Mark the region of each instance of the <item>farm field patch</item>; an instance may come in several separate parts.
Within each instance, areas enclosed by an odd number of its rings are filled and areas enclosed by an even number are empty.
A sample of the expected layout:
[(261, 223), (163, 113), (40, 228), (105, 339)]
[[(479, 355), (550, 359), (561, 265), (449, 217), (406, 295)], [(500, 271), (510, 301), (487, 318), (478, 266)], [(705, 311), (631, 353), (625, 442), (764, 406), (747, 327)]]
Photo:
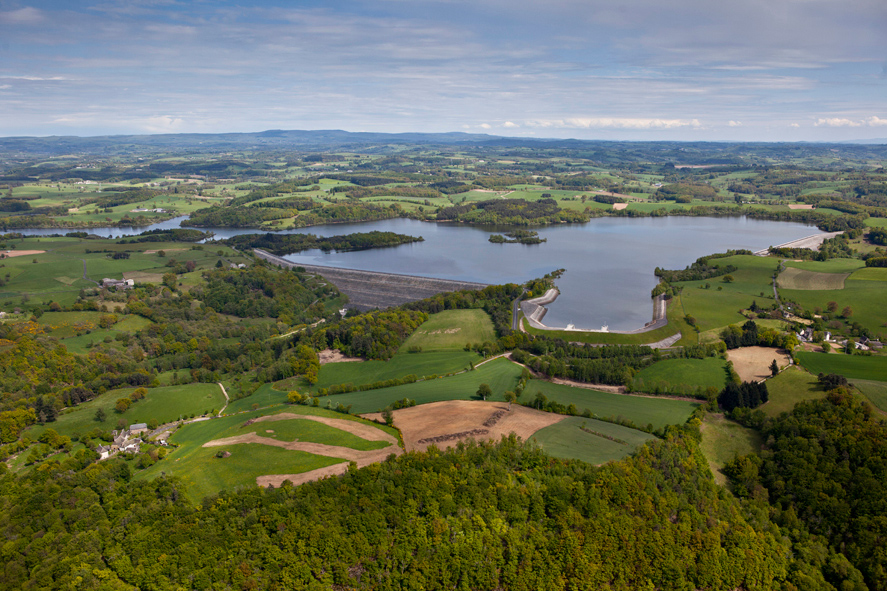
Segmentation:
[(522, 370), (521, 366), (505, 359), (496, 359), (477, 368), (476, 370), (445, 378), (427, 380), (400, 386), (330, 396), (321, 399), (321, 405), (331, 404), (336, 405), (352, 406), (351, 412), (360, 414), (379, 411), (395, 401), (407, 398), (414, 400), (419, 404), (449, 400), (468, 400), (477, 399), (476, 391), (481, 383), (487, 383), (492, 388), (493, 396), (487, 400), (502, 401), (504, 391), (514, 389)]
[(825, 398), (825, 392), (814, 375), (797, 366), (792, 366), (785, 369), (776, 376), (766, 380), (770, 400), (759, 408), (769, 416), (774, 417), (783, 412), (790, 412), (799, 401)]
[(580, 413), (588, 408), (595, 416), (610, 419), (627, 419), (640, 426), (651, 425), (654, 429), (673, 424), (683, 424), (700, 404), (695, 402), (643, 396), (626, 395), (569, 386), (546, 381), (533, 379), (528, 382), (521, 401), (525, 403), (533, 399), (537, 392), (541, 392), (548, 400), (557, 402), (565, 406), (574, 405)]
[(793, 267), (789, 267), (780, 273), (777, 282), (778, 286), (785, 289), (804, 290), (839, 290), (844, 288), (845, 279), (850, 276), (850, 273), (828, 273), (811, 271), (800, 269)]
[[(125, 413), (117, 413), (115, 409), (116, 401), (121, 398), (127, 397), (137, 388), (131, 387), (112, 390), (92, 400), (78, 405), (68, 411), (63, 411), (55, 421), (44, 426), (35, 426), (28, 430), (33, 439), (50, 427), (63, 435), (84, 434), (98, 427), (104, 430), (116, 429), (119, 421), (123, 421), (127, 426), (136, 423), (147, 423), (155, 418), (159, 423), (173, 422), (194, 415), (200, 415), (208, 411), (221, 409), (225, 402), (224, 396), (217, 384), (206, 384), (196, 383), (194, 384), (148, 388), (146, 398), (135, 402)], [(106, 417), (104, 421), (96, 421), (96, 413), (101, 407)]]
[(702, 439), (700, 445), (701, 450), (706, 458), (717, 483), (724, 486), (728, 480), (722, 471), (724, 465), (739, 456), (750, 454), (760, 449), (762, 442), (759, 434), (752, 429), (747, 428), (719, 414), (709, 414), (705, 418), (701, 426)]
[(870, 380), (854, 379), (852, 383), (873, 405), (883, 413), (887, 414), (887, 381), (876, 381)]
[(721, 390), (724, 386), (726, 378), (726, 361), (715, 356), (703, 359), (665, 359), (645, 368), (633, 377), (633, 389), (642, 392), (652, 391), (657, 388), (675, 393), (682, 392), (689, 393), (699, 388), (703, 389), (711, 387)]
[[(348, 458), (312, 453), (297, 449), (288, 449), (284, 446), (293, 447), (300, 442), (305, 442), (308, 448), (311, 443), (328, 452), (323, 446), (332, 446), (344, 454), (384, 454), (378, 447), (378, 441), (384, 440), (385, 446), (381, 450), (392, 448), (391, 442), (396, 440), (389, 431), (364, 421), (320, 409), (294, 406), (287, 408), (285, 415), (263, 415), (262, 411), (224, 417), (185, 425), (172, 436), (171, 442), (181, 446), (149, 469), (136, 474), (138, 479), (150, 479), (164, 472), (181, 478), (187, 486), (187, 495), (196, 502), (206, 495), (243, 486), (253, 486), (259, 477), (276, 474), (301, 474), (346, 462)], [(372, 435), (375, 441), (366, 439), (332, 426), (296, 416), (313, 418), (338, 424), (355, 422), (357, 429), (369, 429), (377, 433)], [(267, 443), (225, 443), (225, 439), (244, 435), (250, 439), (268, 439)], [(279, 430), (284, 435), (279, 438), (270, 437), (275, 434), (266, 432)], [(369, 451), (360, 451), (347, 445), (367, 447)], [(300, 441), (296, 442), (285, 441), (289, 436)]]
[(427, 321), (422, 324), (402, 345), (401, 351), (407, 351), (418, 347), (421, 351), (455, 350), (462, 350), (466, 344), (482, 343), (486, 341), (494, 341), (496, 337), (492, 322), (488, 314), (482, 310), (476, 309), (466, 310), (449, 310), (430, 315)]
[(887, 357), (838, 354), (830, 354), (807, 352), (800, 352), (796, 354), (800, 363), (814, 375), (821, 373), (828, 374), (840, 374), (850, 379), (854, 378), (858, 379), (887, 382)]
[(728, 350), (727, 355), (728, 360), (732, 362), (736, 372), (743, 381), (760, 381), (766, 379), (772, 375), (770, 366), (775, 359), (780, 368), (788, 366), (790, 362), (789, 356), (784, 352), (775, 348), (761, 347), (742, 347), (737, 349)]
[(577, 459), (596, 465), (623, 458), (635, 451), (639, 447), (655, 437), (637, 430), (601, 421), (579, 417), (564, 417), (561, 421), (536, 432), (533, 437), (546, 452), (555, 457), (567, 459)]
[[(461, 351), (447, 352), (426, 352), (414, 354), (400, 353), (387, 361), (374, 360), (358, 362), (341, 362), (322, 365), (318, 375), (318, 381), (310, 390), (314, 392), (321, 388), (327, 388), (332, 385), (349, 383), (358, 386), (384, 380), (400, 378), (412, 374), (420, 378), (431, 374), (444, 374), (458, 371), (468, 368), (471, 362), (477, 362), (482, 359), (477, 353)], [(274, 384), (277, 390), (284, 386)], [(288, 388), (302, 391), (299, 387)]]

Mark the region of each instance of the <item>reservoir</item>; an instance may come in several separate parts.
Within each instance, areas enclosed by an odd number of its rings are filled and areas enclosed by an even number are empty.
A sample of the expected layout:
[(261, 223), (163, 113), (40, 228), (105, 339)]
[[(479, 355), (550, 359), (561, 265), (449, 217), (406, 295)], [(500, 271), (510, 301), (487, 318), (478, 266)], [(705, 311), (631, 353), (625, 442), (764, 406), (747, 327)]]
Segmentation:
[[(505, 232), (510, 228), (424, 222), (408, 219), (396, 219), (373, 222), (319, 226), (289, 231), (285, 233), (310, 233), (327, 236), (378, 230), (424, 237), (424, 242), (366, 251), (325, 253), (315, 250), (284, 256), (288, 260), (299, 263), (496, 284), (527, 281), (560, 268), (567, 270), (557, 282), (562, 294), (549, 308), (544, 321), (548, 326), (561, 327), (572, 324), (581, 329), (599, 329), (606, 324), (610, 330), (633, 330), (641, 327), (652, 319), (651, 291), (658, 281), (654, 274), (654, 268), (682, 269), (703, 255), (743, 248), (754, 251), (820, 233), (817, 228), (801, 224), (748, 219), (744, 217), (709, 218), (669, 216), (641, 218), (597, 218), (583, 224), (568, 224), (535, 228), (547, 242), (537, 245), (493, 244), (488, 241), (490, 234)], [(181, 217), (145, 228), (107, 228), (86, 230), (101, 236), (116, 236), (137, 234), (148, 229), (179, 227)], [(261, 232), (255, 229), (199, 228), (224, 238), (239, 234)], [(21, 230), (33, 235), (64, 233), (71, 230)]]

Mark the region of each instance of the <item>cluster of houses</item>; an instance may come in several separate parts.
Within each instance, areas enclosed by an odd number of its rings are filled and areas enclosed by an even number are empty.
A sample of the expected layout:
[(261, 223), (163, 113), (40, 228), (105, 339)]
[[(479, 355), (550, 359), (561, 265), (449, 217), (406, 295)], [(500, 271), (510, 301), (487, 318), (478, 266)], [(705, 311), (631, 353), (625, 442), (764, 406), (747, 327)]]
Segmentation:
[(102, 283), (103, 287), (110, 289), (121, 290), (126, 290), (134, 288), (134, 280), (130, 279), (119, 279), (103, 278)]
[[(866, 337), (861, 337), (858, 341), (852, 342), (855, 349), (860, 351), (879, 350), (883, 348), (883, 344), (878, 340), (873, 340)], [(814, 332), (811, 327), (807, 327), (796, 334), (801, 343), (813, 342), (814, 336)], [(832, 334), (827, 331), (824, 336), (823, 341), (841, 347), (846, 347), (848, 343), (849, 339), (836, 340), (832, 338)]]
[(100, 445), (96, 450), (100, 455), (100, 459), (103, 460), (119, 453), (129, 453), (136, 454), (140, 452), (140, 447), (143, 442), (139, 435), (148, 432), (148, 427), (146, 423), (138, 423), (132, 425), (127, 429), (116, 430), (112, 432), (113, 439), (111, 443), (107, 445)]

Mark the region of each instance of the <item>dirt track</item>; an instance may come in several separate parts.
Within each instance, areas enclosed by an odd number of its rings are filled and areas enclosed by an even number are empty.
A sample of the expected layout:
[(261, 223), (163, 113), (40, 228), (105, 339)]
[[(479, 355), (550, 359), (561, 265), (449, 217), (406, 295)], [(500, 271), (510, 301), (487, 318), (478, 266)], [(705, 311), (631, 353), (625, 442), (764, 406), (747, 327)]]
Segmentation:
[[(400, 455), (402, 451), (395, 438), (381, 430), (355, 421), (289, 413), (281, 413), (258, 418), (254, 423), (296, 419), (316, 421), (348, 432), (367, 440), (389, 442), (389, 446), (375, 450), (363, 451), (345, 447), (298, 441), (288, 442), (264, 437), (251, 433), (207, 442), (202, 447), (213, 447), (234, 444), (254, 443), (279, 447), (290, 450), (299, 451), (355, 462), (360, 467), (383, 461), (391, 454)], [(259, 486), (280, 486), (286, 479), (296, 485), (315, 480), (328, 476), (341, 474), (348, 470), (349, 463), (342, 463), (298, 474), (283, 474), (259, 476), (256, 480)]]

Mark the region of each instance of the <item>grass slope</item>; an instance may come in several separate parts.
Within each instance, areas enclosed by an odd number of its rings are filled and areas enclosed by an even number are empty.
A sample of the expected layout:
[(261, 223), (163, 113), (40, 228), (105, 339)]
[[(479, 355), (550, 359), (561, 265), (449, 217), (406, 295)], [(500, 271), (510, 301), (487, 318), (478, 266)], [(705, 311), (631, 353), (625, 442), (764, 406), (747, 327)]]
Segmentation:
[[(146, 397), (136, 402), (124, 414), (117, 413), (114, 409), (117, 400), (127, 396), (136, 389), (132, 387), (110, 391), (92, 400), (79, 405), (61, 414), (55, 422), (46, 424), (44, 427), (36, 426), (28, 430), (28, 435), (35, 438), (47, 428), (52, 428), (63, 435), (84, 434), (98, 427), (109, 430), (117, 428), (118, 421), (123, 419), (127, 425), (156, 419), (161, 423), (172, 422), (192, 414), (199, 415), (214, 409), (219, 410), (226, 403), (218, 384), (195, 384), (150, 388)], [(104, 409), (106, 417), (105, 421), (101, 422), (95, 420), (96, 411), (100, 408)]]
[(679, 391), (682, 387), (688, 392), (701, 388), (713, 387), (719, 390), (725, 386), (726, 376), (726, 361), (720, 358), (711, 357), (703, 359), (667, 359), (656, 363), (640, 371), (634, 378), (633, 382), (635, 391), (650, 391), (658, 385), (662, 388), (669, 388)]
[(816, 377), (796, 366), (791, 366), (766, 381), (769, 395), (769, 401), (759, 408), (772, 418), (783, 412), (790, 412), (798, 402), (805, 400), (819, 399), (825, 397), (825, 392), (821, 387)]
[(871, 403), (883, 413), (887, 413), (887, 382), (855, 379), (852, 383)]
[(496, 359), (474, 370), (450, 377), (423, 381), (401, 386), (330, 396), (321, 399), (321, 405), (335, 404), (352, 405), (351, 413), (375, 412), (398, 400), (405, 398), (413, 399), (419, 404), (449, 400), (467, 400), (476, 399), (476, 391), (481, 383), (488, 383), (494, 394), (489, 400), (504, 400), (503, 391), (515, 389), (522, 370), (521, 366), (505, 359)]
[(724, 465), (738, 456), (749, 454), (760, 449), (762, 442), (759, 434), (752, 429), (746, 428), (731, 420), (725, 418), (721, 415), (708, 414), (705, 418), (701, 427), (702, 440), (700, 446), (701, 450), (706, 457), (716, 481), (723, 486), (726, 482), (726, 477), (721, 471)]
[(880, 381), (887, 381), (887, 357), (800, 352), (796, 354), (800, 363), (814, 375), (821, 373), (829, 374), (831, 373), (843, 375), (849, 379), (853, 378), (865, 380)]
[(577, 459), (593, 464), (601, 464), (609, 461), (622, 459), (653, 438), (655, 437), (637, 430), (597, 420), (578, 417), (567, 417), (560, 422), (537, 431), (533, 437), (547, 453), (555, 457), (567, 459)]
[(402, 345), (401, 351), (406, 351), (418, 346), (423, 351), (461, 351), (467, 343), (482, 343), (486, 341), (494, 341), (496, 337), (492, 322), (488, 314), (482, 310), (471, 309), (467, 310), (449, 310), (431, 315)]
[(543, 393), (548, 399), (567, 406), (573, 403), (580, 412), (588, 409), (598, 417), (617, 419), (621, 418), (629, 420), (639, 426), (651, 425), (656, 429), (667, 425), (684, 423), (699, 404), (694, 402), (618, 394), (568, 386), (535, 379), (528, 383), (521, 400), (527, 402), (533, 399), (538, 391)]
[[(243, 486), (254, 486), (256, 477), (268, 474), (296, 474), (346, 461), (341, 459), (257, 444), (239, 444), (207, 448), (201, 447), (204, 443), (218, 439), (258, 431), (274, 430), (281, 433), (281, 439), (292, 436), (301, 440), (347, 446), (363, 440), (343, 431), (311, 421), (299, 420), (259, 423), (244, 427), (246, 420), (268, 414), (258, 411), (185, 425), (172, 436), (171, 442), (179, 446), (163, 460), (146, 470), (136, 474), (136, 479), (151, 479), (164, 473), (178, 477), (185, 483), (187, 496), (195, 502), (208, 495)], [(320, 409), (293, 406), (285, 408), (285, 412), (343, 419), (360, 420)], [(228, 451), (232, 456), (225, 458), (216, 458), (218, 451)], [(373, 424), (362, 420), (363, 424)], [(365, 442), (372, 445), (376, 442)]]
[[(315, 393), (318, 389), (337, 384), (351, 383), (356, 386), (402, 377), (412, 374), (421, 377), (434, 374), (447, 374), (468, 368), (471, 362), (477, 362), (482, 359), (476, 352), (457, 351), (418, 353), (414, 354), (402, 353), (396, 355), (388, 361), (375, 361), (330, 363), (322, 366), (318, 375), (318, 383), (309, 389)], [(281, 383), (277, 383), (274, 388), (279, 389), (286, 387)], [(298, 386), (296, 390), (303, 391)]]

